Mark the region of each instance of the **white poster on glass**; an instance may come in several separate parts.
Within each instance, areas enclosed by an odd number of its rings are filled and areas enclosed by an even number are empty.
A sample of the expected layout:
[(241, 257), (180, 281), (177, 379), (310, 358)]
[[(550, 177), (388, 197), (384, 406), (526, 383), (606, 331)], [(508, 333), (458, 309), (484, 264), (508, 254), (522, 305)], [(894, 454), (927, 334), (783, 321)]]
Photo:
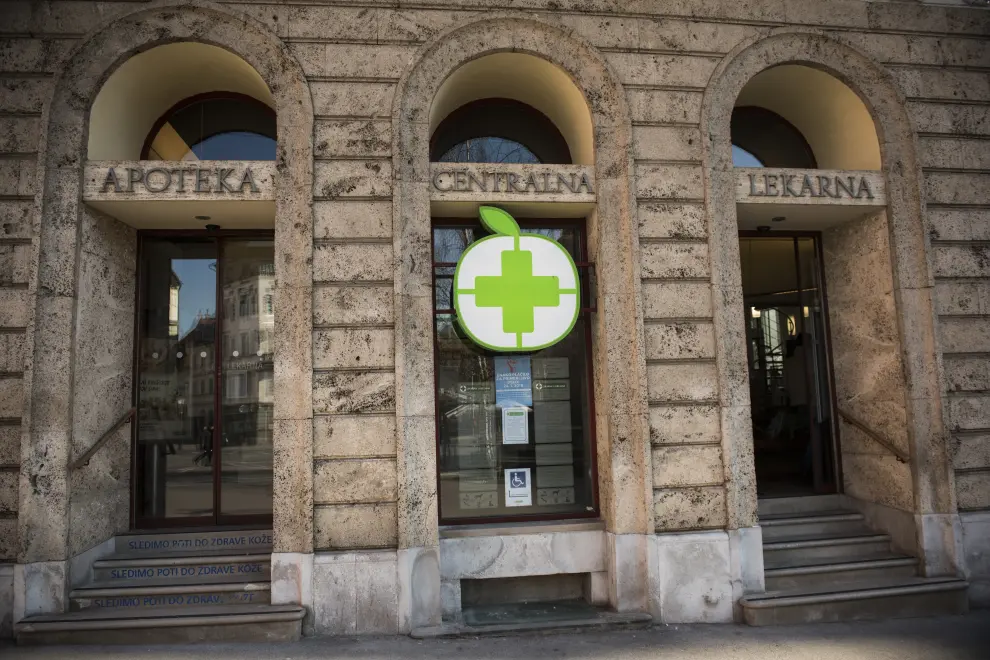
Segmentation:
[(502, 409), (502, 442), (506, 445), (521, 445), (529, 443), (528, 409), (521, 406), (519, 407), (508, 407)]

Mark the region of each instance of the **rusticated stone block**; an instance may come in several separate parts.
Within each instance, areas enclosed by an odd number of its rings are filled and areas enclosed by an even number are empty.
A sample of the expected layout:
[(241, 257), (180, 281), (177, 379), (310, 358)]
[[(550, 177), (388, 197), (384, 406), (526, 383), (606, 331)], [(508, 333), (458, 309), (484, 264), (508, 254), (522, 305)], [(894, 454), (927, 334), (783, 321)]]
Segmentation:
[(952, 444), (953, 467), (958, 470), (983, 469), (990, 469), (990, 434), (981, 433), (979, 434), (964, 434), (953, 437)]
[(662, 446), (654, 447), (652, 452), (653, 488), (676, 487), (721, 484), (724, 480), (720, 446), (714, 445), (699, 445), (697, 446)]
[(394, 317), (393, 302), (394, 290), (392, 285), (386, 286), (329, 286), (315, 287), (313, 295), (313, 325), (336, 325), (387, 324), (392, 322)]
[(637, 159), (648, 160), (663, 160), (700, 161), (702, 156), (702, 145), (700, 132), (697, 128), (680, 126), (635, 126), (633, 132), (634, 155)]
[(25, 367), (25, 344), (26, 338), (24, 333), (20, 332), (4, 332), (0, 334), (0, 372), (22, 372)]
[(50, 93), (52, 81), (48, 78), (8, 78), (0, 80), (0, 111), (11, 113), (40, 113), (45, 100)]
[(703, 205), (699, 204), (666, 203), (658, 202), (640, 202), (637, 206), (639, 225), (639, 234), (641, 238), (704, 239), (707, 234), (705, 211)]
[(0, 515), (7, 514), (16, 514), (18, 507), (18, 487), (19, 473), (16, 469), (0, 469)]
[(648, 364), (647, 369), (648, 388), (650, 400), (659, 402), (666, 401), (678, 402), (683, 401), (694, 401), (703, 402), (716, 400), (718, 393), (715, 363), (678, 363)]
[(379, 282), (391, 280), (393, 275), (392, 248), (391, 243), (332, 243), (314, 245), (313, 265), (314, 281), (321, 282), (337, 282), (370, 281)]
[(647, 359), (682, 359), (715, 358), (715, 343), (713, 326), (709, 323), (650, 323), (645, 325), (645, 333), (647, 353)]
[(940, 342), (941, 349), (947, 353), (983, 353), (990, 352), (990, 325), (985, 318), (965, 318), (943, 317), (939, 326)]
[(315, 123), (314, 154), (317, 158), (350, 157), (380, 157), (389, 156), (391, 152), (391, 124), (387, 121), (367, 119), (356, 119), (352, 120), (320, 120)]
[(959, 356), (947, 356), (944, 361), (945, 374), (948, 388), (955, 391), (981, 391), (990, 390), (990, 362), (984, 356)]
[(23, 380), (19, 377), (5, 377), (0, 379), (0, 418), (19, 418), (23, 411)]
[(328, 202), (324, 201), (314, 203), (314, 237), (318, 239), (367, 238), (390, 238), (392, 234), (392, 201), (340, 201)]
[(936, 245), (933, 249), (935, 275), (942, 277), (985, 277), (990, 276), (990, 245), (979, 243), (968, 245)]
[(964, 135), (990, 135), (990, 107), (985, 106), (942, 104), (915, 102), (908, 102), (907, 107), (914, 125), (919, 132), (944, 133), (952, 133)]
[(990, 241), (990, 210), (984, 209), (930, 208), (927, 214), (932, 239), (951, 241), (964, 241), (968, 240), (983, 241)]
[(396, 418), (390, 414), (378, 415), (369, 415), (340, 415), (318, 416), (314, 418), (314, 458), (328, 458), (382, 456), (396, 456)]
[(606, 54), (606, 58), (623, 84), (680, 86), (704, 89), (718, 62), (717, 58), (659, 54), (618, 52)]
[(348, 117), (391, 117), (392, 98), (396, 87), (395, 83), (375, 82), (311, 82), (310, 87), (313, 98), (314, 112), (317, 116)]
[(370, 548), (386, 548), (395, 547), (397, 543), (397, 526), (396, 505), (392, 502), (378, 504), (361, 504), (319, 505), (314, 508), (314, 545), (319, 550)]
[(342, 372), (314, 372), (313, 387), (314, 413), (342, 413), (393, 412), (395, 405), (395, 378), (393, 372), (340, 371)]
[(708, 529), (724, 527), (726, 523), (725, 498), (724, 489), (719, 486), (708, 486), (658, 490), (654, 492), (654, 519), (657, 532), (699, 529)]
[(930, 98), (971, 101), (990, 101), (990, 82), (985, 75), (974, 71), (968, 71), (937, 69), (917, 69), (899, 68), (891, 70), (905, 96), (917, 98)]
[(410, 64), (416, 51), (416, 47), (411, 45), (377, 43), (375, 44), (326, 44), (326, 71), (324, 75), (341, 78), (365, 78), (398, 79)]
[(979, 430), (990, 428), (990, 397), (982, 394), (973, 393), (971, 394), (959, 394), (950, 396), (948, 400), (950, 423), (950, 428), (954, 430)]
[(669, 282), (643, 282), (641, 287), (643, 302), (643, 315), (645, 319), (680, 318), (712, 318), (712, 304), (711, 285), (706, 282)]
[(391, 195), (392, 187), (392, 164), (390, 160), (376, 159), (368, 160), (319, 161), (314, 166), (314, 197), (330, 199), (353, 197), (387, 197)]
[(705, 278), (709, 276), (709, 257), (708, 246), (703, 243), (673, 242), (669, 243), (646, 243), (640, 247), (641, 274), (643, 278), (674, 279)]
[(703, 95), (701, 91), (676, 91), (633, 88), (627, 88), (625, 91), (632, 121), (663, 123), (700, 123), (701, 105)]
[(0, 562), (8, 562), (13, 563), (17, 561), (18, 545), (18, 526), (16, 517), (8, 517), (6, 518), (0, 518)]
[(718, 405), (688, 405), (686, 406), (651, 406), (649, 415), (650, 423), (651, 442), (656, 445), (665, 444), (685, 444), (689, 443), (706, 444), (717, 444), (721, 441)]
[(332, 328), (313, 332), (314, 367), (330, 369), (351, 368), (385, 368), (394, 366), (394, 333), (392, 329), (380, 328)]
[(314, 501), (319, 504), (362, 503), (387, 502), (396, 501), (396, 465), (394, 459), (344, 459), (340, 460), (317, 460), (314, 466)]
[(641, 164), (636, 166), (636, 196), (641, 199), (683, 199), (698, 200), (703, 199), (704, 193), (702, 170), (700, 165), (686, 164)]
[(990, 508), (990, 470), (985, 471), (956, 473), (956, 485), (959, 510), (980, 510)]

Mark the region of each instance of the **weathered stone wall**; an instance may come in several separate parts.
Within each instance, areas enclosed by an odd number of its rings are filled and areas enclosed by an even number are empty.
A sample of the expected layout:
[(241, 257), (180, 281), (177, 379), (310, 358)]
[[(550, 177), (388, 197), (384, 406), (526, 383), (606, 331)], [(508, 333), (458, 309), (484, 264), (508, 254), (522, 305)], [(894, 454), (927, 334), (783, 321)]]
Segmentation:
[[(846, 223), (824, 232), (822, 237), (836, 402), (839, 409), (862, 421), (906, 454), (910, 455), (905, 399), (904, 367), (900, 356), (901, 345), (895, 308), (886, 212), (879, 212)], [(844, 492), (852, 497), (910, 512), (914, 510), (914, 501), (910, 465), (900, 462), (886, 449), (840, 416), (838, 420)]]
[[(95, 210), (85, 208), (81, 216), (78, 283), (79, 291), (75, 317), (75, 369), (73, 374), (72, 457), (80, 456), (130, 408), (132, 400), (134, 321), (137, 234), (134, 229)], [(91, 459), (89, 464), (71, 473), (69, 484), (69, 554), (76, 555), (129, 528), (131, 445), (130, 425), (124, 425)]]
[[(990, 181), (987, 140), (990, 135), (990, 11), (855, 0), (769, 0), (753, 3), (633, 0), (438, 1), (435, 8), (405, 9), (393, 1), (367, 0), (355, 7), (315, 1), (304, 4), (252, 2), (228, 3), (226, 9), (251, 15), (285, 42), (305, 71), (314, 108), (313, 347), (313, 546), (323, 550), (394, 548), (398, 544), (395, 391), (391, 109), (397, 82), (420, 46), (453, 24), (500, 9), (515, 9), (537, 21), (570, 29), (601, 52), (624, 87), (632, 124), (639, 227), (656, 531), (681, 531), (753, 524), (736, 518), (723, 486), (739, 457), (724, 456), (723, 426), (746, 424), (739, 407), (726, 408), (718, 374), (713, 316), (712, 259), (720, 259), (702, 211), (706, 182), (702, 164), (701, 105), (711, 74), (732, 49), (781, 25), (807, 26), (853, 46), (881, 63), (897, 82), (918, 136), (934, 252), (936, 290), (960, 510), (974, 512), (990, 510), (990, 321)], [(0, 561), (15, 558), (22, 373), (31, 304), (27, 298), (38, 148), (43, 106), (52, 93), (53, 73), (82, 36), (110, 18), (149, 6), (143, 2), (21, 2), (0, 6)], [(309, 424), (297, 410), (289, 421)]]

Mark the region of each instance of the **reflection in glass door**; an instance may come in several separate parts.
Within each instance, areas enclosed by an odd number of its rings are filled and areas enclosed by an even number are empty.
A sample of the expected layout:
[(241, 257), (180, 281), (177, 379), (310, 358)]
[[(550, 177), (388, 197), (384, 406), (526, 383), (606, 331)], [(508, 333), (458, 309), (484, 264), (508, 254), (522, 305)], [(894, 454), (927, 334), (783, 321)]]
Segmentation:
[(816, 234), (766, 236), (742, 233), (740, 245), (746, 324), (755, 463), (758, 495), (765, 496), (836, 492), (838, 480), (837, 455), (835, 451), (832, 396), (824, 289)]
[(178, 238), (147, 236), (142, 239), (140, 271), (136, 403), (138, 411), (134, 457), (134, 526), (140, 528), (174, 525), (205, 525), (261, 522), (270, 519), (272, 508), (272, 418), (273, 244), (270, 238)]

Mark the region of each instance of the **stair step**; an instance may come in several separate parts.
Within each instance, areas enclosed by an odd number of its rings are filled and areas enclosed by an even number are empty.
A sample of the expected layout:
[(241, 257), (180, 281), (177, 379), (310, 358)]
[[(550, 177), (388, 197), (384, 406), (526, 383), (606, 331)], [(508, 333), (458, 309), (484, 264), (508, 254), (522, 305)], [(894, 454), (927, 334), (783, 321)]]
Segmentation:
[(745, 596), (740, 601), (746, 622), (751, 625), (789, 624), (887, 618), (962, 614), (968, 611), (967, 582), (956, 578), (906, 578), (895, 580), (862, 581), (852, 585), (829, 584), (807, 589), (776, 591)]
[(871, 581), (904, 579), (916, 576), (918, 565), (917, 559), (909, 556), (889, 556), (855, 561), (819, 563), (808, 565), (778, 567), (765, 569), (765, 578), (767, 591), (812, 589), (819, 586), (856, 583)]
[(851, 561), (883, 554), (890, 554), (890, 537), (885, 534), (865, 533), (845, 536), (818, 535), (801, 538), (764, 542), (763, 547), (765, 566), (779, 566), (783, 564), (800, 565), (811, 560), (828, 559), (836, 561)]
[(230, 554), (242, 551), (271, 552), (272, 542), (272, 530), (247, 529), (249, 530), (208, 530), (177, 532), (157, 532), (126, 534), (117, 536), (115, 540), (115, 550), (119, 553), (138, 553), (150, 555), (157, 553), (175, 551), (224, 551)]
[(762, 519), (766, 516), (785, 514), (798, 514), (842, 509), (842, 495), (827, 495), (769, 498), (759, 498), (758, 503), (758, 517)]
[(178, 583), (186, 584), (254, 581), (266, 581), (270, 579), (271, 562), (270, 555), (264, 554), (238, 555), (218, 555), (152, 557), (137, 559), (108, 558), (94, 561), (91, 580), (97, 585), (108, 586), (168, 585)]
[(760, 518), (759, 521), (764, 541), (772, 541), (818, 535), (833, 535), (840, 536), (867, 533), (871, 531), (865, 524), (863, 515), (855, 512), (831, 511), (822, 513), (782, 514)]
[(70, 611), (80, 611), (92, 608), (124, 610), (139, 608), (147, 608), (270, 604), (270, 582), (246, 582), (242, 583), (163, 586), (113, 587), (89, 586), (73, 590), (70, 594)]
[(27, 645), (53, 644), (131, 644), (184, 643), (202, 641), (234, 641), (243, 642), (294, 641), (300, 638), (304, 608), (293, 605), (238, 605), (234, 606), (218, 606), (121, 610), (97, 608), (57, 615), (41, 615), (25, 618), (13, 626), (18, 644)]

